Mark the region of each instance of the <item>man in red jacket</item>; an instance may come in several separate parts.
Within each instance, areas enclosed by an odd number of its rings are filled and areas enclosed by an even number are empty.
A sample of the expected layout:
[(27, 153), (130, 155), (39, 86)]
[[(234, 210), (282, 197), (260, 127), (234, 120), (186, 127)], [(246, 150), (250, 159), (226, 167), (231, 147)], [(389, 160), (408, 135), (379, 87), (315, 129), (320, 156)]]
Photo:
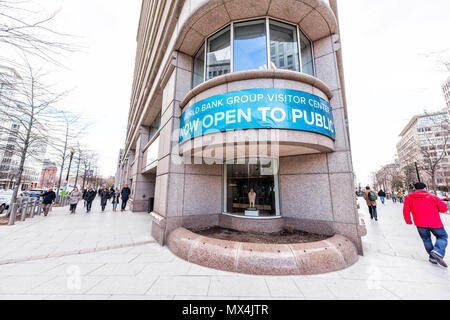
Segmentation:
[[(443, 259), (445, 256), (446, 249), (448, 244), (448, 236), (441, 219), (440, 213), (447, 213), (447, 207), (445, 203), (437, 197), (425, 191), (426, 185), (422, 183), (418, 183), (414, 185), (416, 191), (409, 194), (405, 199), (403, 212), (405, 221), (408, 225), (412, 225), (411, 212), (416, 226), (423, 241), (426, 249), (430, 257), (429, 261), (434, 264), (439, 264), (447, 268), (447, 265)], [(437, 238), (436, 243), (434, 246), (431, 237), (431, 233)]]

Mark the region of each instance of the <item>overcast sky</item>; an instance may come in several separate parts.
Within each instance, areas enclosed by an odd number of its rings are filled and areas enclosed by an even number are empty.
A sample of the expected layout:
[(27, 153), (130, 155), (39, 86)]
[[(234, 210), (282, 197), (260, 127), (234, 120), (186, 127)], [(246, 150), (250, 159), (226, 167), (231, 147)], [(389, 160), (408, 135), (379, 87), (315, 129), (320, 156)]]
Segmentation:
[[(370, 173), (385, 163), (392, 161), (396, 153), (396, 144), (399, 140), (399, 134), (412, 116), (426, 110), (437, 110), (445, 107), (441, 85), (450, 74), (443, 72), (437, 61), (441, 58), (450, 58), (450, 0), (425, 1), (421, 0), (339, 0), (339, 5), (351, 135), (355, 171), (362, 184), (368, 183)], [(119, 151), (124, 145), (136, 49), (136, 37), (141, 0), (48, 0), (41, 2), (50, 10), (62, 8), (55, 23), (61, 31), (79, 36), (77, 42), (87, 48), (85, 53), (77, 53), (66, 59), (69, 70), (59, 70), (55, 76), (63, 87), (75, 88), (64, 107), (83, 114), (94, 125), (90, 128), (88, 143), (101, 155), (100, 162), (103, 175), (114, 175)], [(442, 52), (431, 56), (425, 54)]]

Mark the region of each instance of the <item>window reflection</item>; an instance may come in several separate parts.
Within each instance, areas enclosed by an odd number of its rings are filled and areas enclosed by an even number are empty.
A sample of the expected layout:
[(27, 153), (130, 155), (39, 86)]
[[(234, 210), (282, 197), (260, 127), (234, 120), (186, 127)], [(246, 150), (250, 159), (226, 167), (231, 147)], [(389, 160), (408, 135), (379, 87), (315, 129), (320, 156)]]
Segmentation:
[(228, 27), (217, 34), (211, 37), (208, 41), (207, 69), (207, 79), (211, 79), (218, 76), (229, 73), (230, 71), (231, 56), (230, 35), (230, 27)]
[(272, 68), (285, 69), (295, 71), (300, 71), (297, 35), (296, 27), (275, 21), (271, 20), (270, 23), (271, 56)]
[(266, 20), (258, 20), (234, 24), (234, 71), (238, 71), (247, 70), (267, 68), (267, 49), (266, 26)]
[(312, 55), (312, 47), (311, 43), (307, 37), (301, 32), (300, 33), (300, 37), (302, 61), (302, 72), (308, 74), (312, 76), (314, 76), (313, 56)]
[(204, 82), (204, 67), (205, 47), (203, 44), (202, 46), (194, 58), (193, 75), (193, 87), (195, 87)]

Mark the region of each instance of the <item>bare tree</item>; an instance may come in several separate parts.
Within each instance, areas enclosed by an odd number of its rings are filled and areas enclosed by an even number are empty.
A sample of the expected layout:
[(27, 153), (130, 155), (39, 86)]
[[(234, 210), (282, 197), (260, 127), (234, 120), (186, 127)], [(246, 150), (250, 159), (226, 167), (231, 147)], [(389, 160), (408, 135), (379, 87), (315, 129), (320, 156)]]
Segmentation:
[[(53, 135), (50, 140), (51, 142), (50, 146), (52, 151), (51, 151), (60, 167), (60, 172), (57, 187), (58, 195), (63, 182), (69, 183), (63, 175), (67, 160), (72, 159), (79, 148), (79, 141), (83, 134), (86, 130), (87, 126), (82, 120), (80, 115), (65, 111), (59, 111), (56, 120), (52, 126), (52, 131), (58, 134)], [(68, 173), (70, 175), (69, 170)]]
[[(2, 95), (0, 98), (0, 116), (2, 120), (0, 123), (1, 130), (7, 140), (5, 152), (11, 157), (16, 156), (19, 160), (15, 181), (16, 183), (12, 198), (12, 204), (16, 200), (23, 177), (25, 166), (27, 160), (35, 159), (40, 160), (45, 153), (51, 133), (51, 129), (49, 125), (54, 120), (55, 110), (53, 106), (61, 99), (62, 95), (51, 92), (48, 86), (43, 83), (44, 74), (40, 71), (35, 69), (28, 64), (27, 68), (23, 69), (20, 73), (20, 78), (15, 80), (8, 95)], [(11, 214), (10, 223), (14, 223), (15, 216)]]
[[(35, 7), (32, 2), (21, 0), (0, 0), (0, 42), (5, 48), (14, 49), (28, 56), (32, 56), (44, 61), (59, 64), (58, 59), (61, 54), (67, 52), (73, 52), (77, 50), (74, 45), (67, 42), (61, 41), (61, 39), (67, 39), (72, 36), (54, 30), (51, 24), (59, 12), (55, 12), (48, 14), (41, 14), (41, 10)], [(0, 54), (0, 58), (4, 62), (11, 62), (7, 57)]]
[(429, 121), (429, 125), (424, 133), (427, 144), (420, 148), (421, 155), (420, 164), (420, 169), (426, 173), (430, 178), (431, 186), (436, 194), (437, 184), (436, 182), (437, 176), (441, 171), (444, 160), (445, 158), (448, 163), (448, 158), (450, 134), (450, 125), (448, 115), (447, 113), (437, 113), (433, 114), (427, 114)]

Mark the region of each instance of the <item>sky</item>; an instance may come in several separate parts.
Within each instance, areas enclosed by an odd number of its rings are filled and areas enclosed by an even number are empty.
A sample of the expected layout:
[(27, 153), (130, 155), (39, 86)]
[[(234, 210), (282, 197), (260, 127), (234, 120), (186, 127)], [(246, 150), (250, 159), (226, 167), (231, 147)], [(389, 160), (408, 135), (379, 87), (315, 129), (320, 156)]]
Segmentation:
[[(441, 86), (449, 75), (437, 61), (446, 57), (450, 62), (450, 18), (450, 0), (425, 1), (421, 0), (338, 0), (347, 97), (354, 167), (357, 177), (362, 184), (367, 184), (371, 173), (394, 159), (400, 132), (413, 116), (427, 110), (437, 110), (446, 107)], [(75, 36), (74, 41), (83, 48), (82, 52), (67, 55), (62, 59), (67, 69), (57, 69), (52, 78), (61, 88), (73, 90), (60, 107), (82, 114), (91, 124), (84, 141), (100, 155), (99, 163), (103, 176), (115, 175), (119, 150), (124, 147), (133, 76), (136, 47), (136, 37), (141, 4), (141, 0), (46, 0), (38, 2), (46, 12), (60, 10), (53, 24), (56, 29)]]
[(338, 0), (345, 74), (346, 90), (354, 167), (358, 180), (364, 185), (371, 183), (370, 173), (378, 170), (383, 165), (392, 162), (396, 154), (396, 145), (400, 140), (399, 134), (414, 115), (421, 114), (425, 110), (432, 111), (445, 108), (444, 94), (441, 87), (450, 74), (438, 61), (446, 58), (450, 63), (450, 1), (446, 0), (421, 1), (415, 0)]

